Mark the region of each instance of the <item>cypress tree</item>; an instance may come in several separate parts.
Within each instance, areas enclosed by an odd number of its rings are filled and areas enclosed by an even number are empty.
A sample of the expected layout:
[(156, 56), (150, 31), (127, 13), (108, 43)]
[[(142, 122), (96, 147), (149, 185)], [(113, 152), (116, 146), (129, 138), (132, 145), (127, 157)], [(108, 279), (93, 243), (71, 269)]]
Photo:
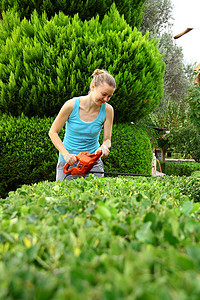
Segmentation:
[(1, 112), (8, 112), (15, 116), (23, 113), (30, 117), (36, 115), (41, 117), (46, 116), (55, 116), (65, 101), (75, 96), (87, 94), (93, 71), (97, 68), (107, 69), (116, 78), (117, 89), (110, 102), (115, 110), (115, 122), (136, 122), (157, 107), (162, 97), (163, 87), (164, 65), (155, 40), (148, 41), (148, 35), (143, 36), (136, 28), (132, 29), (113, 5), (109, 13), (99, 23), (99, 16), (83, 23), (77, 15), (72, 18), (60, 13), (49, 21), (45, 13), (40, 19), (36, 11), (32, 14), (31, 20), (24, 19), (20, 22), (20, 17), (9, 12), (3, 14), (4, 22), (0, 24), (0, 106)]
[(142, 22), (143, 18), (143, 9), (145, 0), (115, 0), (117, 1), (109, 0), (52, 0), (13, 0), (0, 0), (0, 11), (6, 11), (10, 9), (13, 9), (18, 12), (22, 20), (25, 16), (29, 20), (34, 10), (36, 10), (40, 16), (42, 13), (46, 12), (47, 16), (49, 19), (57, 13), (57, 14), (62, 11), (65, 14), (73, 17), (74, 15), (78, 13), (81, 20), (88, 20), (98, 15), (101, 21), (104, 17), (104, 16), (109, 10), (114, 1), (120, 14), (125, 16), (126, 21), (132, 26), (139, 28)]

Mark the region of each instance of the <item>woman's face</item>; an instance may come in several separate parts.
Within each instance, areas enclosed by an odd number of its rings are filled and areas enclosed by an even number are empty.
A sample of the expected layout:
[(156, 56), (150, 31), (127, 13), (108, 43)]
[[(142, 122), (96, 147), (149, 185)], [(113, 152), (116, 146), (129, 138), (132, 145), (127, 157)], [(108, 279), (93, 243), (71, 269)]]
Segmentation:
[(91, 91), (93, 96), (93, 100), (94, 100), (96, 104), (100, 105), (109, 101), (113, 94), (115, 90), (115, 88), (114, 87), (107, 84), (108, 83), (103, 83), (103, 84), (97, 87), (93, 85), (91, 87)]

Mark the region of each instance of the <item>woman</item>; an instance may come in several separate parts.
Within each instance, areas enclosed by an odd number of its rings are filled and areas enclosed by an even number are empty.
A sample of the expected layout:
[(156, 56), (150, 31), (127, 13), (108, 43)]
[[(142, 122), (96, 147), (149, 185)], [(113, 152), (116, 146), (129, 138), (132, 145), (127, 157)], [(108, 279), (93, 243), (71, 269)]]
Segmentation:
[[(111, 144), (111, 139), (114, 111), (111, 105), (107, 103), (114, 93), (116, 86), (115, 79), (107, 71), (96, 69), (93, 74), (93, 79), (90, 84), (90, 91), (88, 95), (75, 98), (69, 100), (64, 104), (49, 131), (49, 135), (54, 145), (59, 151), (59, 156), (56, 173), (56, 180), (70, 179), (80, 177), (77, 175), (67, 175), (63, 172), (63, 168), (66, 162), (72, 167), (77, 161), (75, 154), (76, 155), (81, 152), (95, 153), (100, 150), (102, 151), (102, 158), (109, 155)], [(103, 176), (103, 174), (99, 174), (94, 172), (103, 172), (103, 162), (99, 159), (98, 164), (93, 167), (91, 171), (95, 176)], [(64, 141), (62, 142), (58, 134), (64, 125), (66, 122), (66, 127)], [(104, 134), (103, 143), (100, 147), (99, 138), (102, 127), (104, 128)]]

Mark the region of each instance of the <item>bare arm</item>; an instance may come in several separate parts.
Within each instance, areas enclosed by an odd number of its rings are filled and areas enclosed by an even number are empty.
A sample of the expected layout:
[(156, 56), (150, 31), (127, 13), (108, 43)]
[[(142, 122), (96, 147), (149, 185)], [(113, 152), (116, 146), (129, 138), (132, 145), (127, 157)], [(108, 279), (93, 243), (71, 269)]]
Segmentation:
[(114, 111), (111, 105), (107, 104), (106, 107), (105, 117), (104, 128), (104, 133), (103, 144), (98, 148), (96, 152), (100, 150), (102, 151), (102, 156), (100, 157), (105, 157), (109, 155), (110, 151), (109, 149), (111, 146), (111, 140), (112, 130), (114, 115)]
[(49, 135), (54, 145), (63, 156), (66, 162), (72, 165), (76, 162), (76, 158), (74, 155), (69, 153), (65, 148), (58, 134), (59, 132), (63, 127), (72, 111), (74, 106), (74, 99), (67, 101), (63, 106), (60, 111), (53, 123), (49, 131)]

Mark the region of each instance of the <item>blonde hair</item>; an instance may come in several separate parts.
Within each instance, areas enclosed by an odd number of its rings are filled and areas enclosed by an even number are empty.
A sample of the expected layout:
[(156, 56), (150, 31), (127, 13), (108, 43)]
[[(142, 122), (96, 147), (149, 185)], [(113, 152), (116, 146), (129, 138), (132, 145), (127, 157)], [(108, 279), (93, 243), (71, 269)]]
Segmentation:
[(93, 73), (93, 75), (92, 73), (93, 78), (90, 84), (90, 89), (92, 84), (96, 87), (97, 87), (103, 84), (103, 83), (107, 83), (108, 85), (113, 87), (116, 88), (116, 83), (114, 77), (107, 72), (106, 70), (96, 69)]

